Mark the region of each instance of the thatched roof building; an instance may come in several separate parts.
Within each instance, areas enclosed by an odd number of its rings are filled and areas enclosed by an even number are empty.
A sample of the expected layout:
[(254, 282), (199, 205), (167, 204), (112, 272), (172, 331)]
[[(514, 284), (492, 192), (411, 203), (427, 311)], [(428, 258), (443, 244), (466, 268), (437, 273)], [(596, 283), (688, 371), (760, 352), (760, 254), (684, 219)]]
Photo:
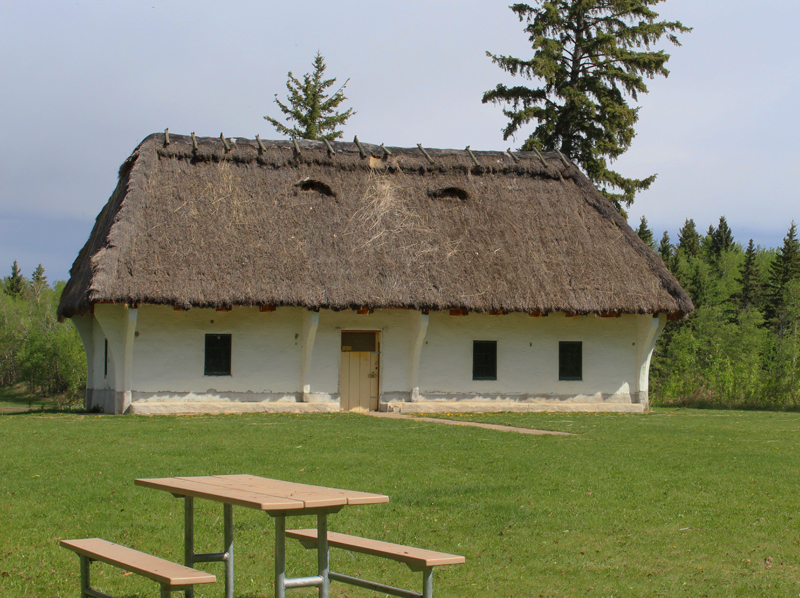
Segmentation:
[(693, 310), (690, 298), (660, 260), (579, 170), (556, 153), (408, 149), (349, 143), (298, 142), (205, 138), (158, 134), (148, 136), (122, 165), (117, 188), (98, 217), (90, 238), (76, 259), (59, 308), (61, 318), (90, 312), (94, 303), (166, 304), (184, 308), (269, 305), (335, 309), (368, 308), (460, 309), (478, 312), (666, 313), (676, 318)]

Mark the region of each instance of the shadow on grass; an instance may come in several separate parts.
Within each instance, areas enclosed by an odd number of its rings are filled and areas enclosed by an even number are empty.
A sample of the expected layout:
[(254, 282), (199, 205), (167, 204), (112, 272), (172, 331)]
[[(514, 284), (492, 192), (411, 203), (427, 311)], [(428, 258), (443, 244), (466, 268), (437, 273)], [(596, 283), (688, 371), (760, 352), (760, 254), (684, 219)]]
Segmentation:
[(83, 406), (81, 401), (69, 400), (63, 396), (57, 396), (49, 397), (29, 392), (22, 383), (9, 386), (0, 386), (0, 414), (52, 413), (62, 412), (71, 413), (78, 413), (83, 412)]

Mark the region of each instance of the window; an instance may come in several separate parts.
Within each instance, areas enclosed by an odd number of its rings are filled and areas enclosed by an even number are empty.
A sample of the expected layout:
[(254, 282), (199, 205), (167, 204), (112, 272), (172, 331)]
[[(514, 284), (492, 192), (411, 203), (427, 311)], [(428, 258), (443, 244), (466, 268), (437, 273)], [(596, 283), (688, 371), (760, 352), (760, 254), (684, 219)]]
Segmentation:
[(559, 380), (582, 380), (582, 342), (559, 342)]
[(231, 334), (207, 334), (205, 337), (205, 362), (204, 375), (209, 376), (218, 376), (231, 375)]
[(358, 332), (354, 331), (348, 332), (343, 331), (341, 335), (341, 347), (343, 352), (377, 352), (376, 332)]
[(108, 341), (106, 337), (105, 341), (104, 358), (104, 377), (107, 378), (108, 374)]
[(473, 380), (497, 380), (497, 341), (473, 341)]

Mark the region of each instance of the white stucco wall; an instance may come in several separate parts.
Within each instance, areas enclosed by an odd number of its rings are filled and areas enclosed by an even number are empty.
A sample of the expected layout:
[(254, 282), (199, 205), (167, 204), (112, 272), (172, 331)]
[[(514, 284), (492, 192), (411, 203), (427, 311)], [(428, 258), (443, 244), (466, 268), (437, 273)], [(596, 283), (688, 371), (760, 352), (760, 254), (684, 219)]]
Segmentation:
[[(139, 309), (133, 359), (135, 364), (132, 388), (139, 393), (192, 393), (196, 394), (241, 393), (292, 395), (300, 390), (300, 373), (302, 354), (301, 325), (302, 309), (279, 309), (274, 312), (261, 312), (256, 308), (234, 308), (229, 312), (219, 312), (213, 309), (194, 309), (187, 311), (175, 311), (172, 307), (143, 305)], [(205, 334), (232, 334), (231, 376), (204, 376), (204, 370)]]
[[(121, 413), (133, 402), (174, 401), (314, 402), (339, 400), (342, 330), (379, 331), (381, 401), (431, 401), (475, 399), (528, 401), (629, 402), (647, 401), (647, 374), (652, 346), (664, 323), (664, 316), (625, 315), (619, 318), (601, 318), (593, 315), (570, 318), (558, 313), (536, 319), (526, 314), (450, 316), (448, 312), (433, 312), (427, 317), (413, 310), (379, 310), (371, 314), (323, 310), (317, 316), (301, 308), (279, 308), (273, 312), (261, 312), (256, 308), (235, 307), (229, 312), (198, 308), (179, 312), (168, 306), (142, 305), (137, 309), (105, 304), (95, 306), (95, 317), (81, 322), (91, 363), (91, 387), (114, 398), (109, 408)], [(230, 376), (204, 376), (205, 334), (232, 334), (232, 364)], [(474, 340), (497, 340), (498, 380), (472, 380), (472, 349)], [(559, 341), (582, 341), (583, 379), (579, 381), (558, 380)], [(103, 377), (104, 339), (109, 338), (109, 376)], [(413, 373), (415, 351), (419, 353), (418, 376)], [(303, 344), (313, 338), (310, 352)], [(419, 394), (412, 391), (418, 382)]]
[[(600, 318), (593, 315), (568, 318), (562, 312), (543, 317), (531, 317), (527, 314), (450, 316), (447, 312), (430, 313), (430, 320), (421, 358), (420, 393), (427, 396), (448, 395), (463, 393), (486, 397), (516, 395), (589, 398), (612, 397), (627, 398), (631, 392), (638, 392), (637, 339), (637, 320), (645, 316), (624, 315), (619, 318)], [(472, 381), (472, 344), (474, 340), (497, 340), (497, 381)], [(583, 381), (559, 381), (558, 376), (559, 341), (582, 341), (583, 363)]]

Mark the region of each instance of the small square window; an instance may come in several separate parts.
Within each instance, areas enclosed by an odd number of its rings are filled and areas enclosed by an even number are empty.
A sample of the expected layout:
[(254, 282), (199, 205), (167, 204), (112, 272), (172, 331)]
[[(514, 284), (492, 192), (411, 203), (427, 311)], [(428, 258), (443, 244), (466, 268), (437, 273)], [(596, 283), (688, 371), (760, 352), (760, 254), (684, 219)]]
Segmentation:
[(559, 380), (582, 380), (582, 342), (559, 342)]
[(497, 380), (497, 341), (473, 341), (473, 380)]
[(205, 362), (204, 375), (209, 376), (218, 376), (231, 375), (231, 334), (207, 334), (205, 337)]

